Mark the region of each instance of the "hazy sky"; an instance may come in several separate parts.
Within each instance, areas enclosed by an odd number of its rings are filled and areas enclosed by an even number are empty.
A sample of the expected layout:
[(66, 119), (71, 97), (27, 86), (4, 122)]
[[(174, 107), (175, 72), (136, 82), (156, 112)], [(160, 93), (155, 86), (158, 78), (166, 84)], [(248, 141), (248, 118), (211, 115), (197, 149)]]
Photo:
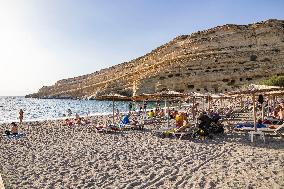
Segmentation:
[(279, 0), (151, 0), (23, 0), (0, 0), (0, 96), (11, 95), (23, 95), (34, 92), (44, 85), (53, 85), (57, 80), (86, 74), (139, 57), (177, 36), (183, 34), (189, 34), (193, 32), (229, 23), (236, 24), (246, 24), (266, 20), (270, 18), (284, 19), (284, 1)]

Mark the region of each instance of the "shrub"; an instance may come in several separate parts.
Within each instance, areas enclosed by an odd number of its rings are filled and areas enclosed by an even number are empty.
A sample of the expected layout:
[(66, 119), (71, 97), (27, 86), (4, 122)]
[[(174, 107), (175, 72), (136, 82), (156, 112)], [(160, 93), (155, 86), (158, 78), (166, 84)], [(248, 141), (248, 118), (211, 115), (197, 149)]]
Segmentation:
[(270, 78), (262, 81), (261, 84), (267, 85), (270, 86), (277, 86), (284, 87), (284, 76), (274, 76)]

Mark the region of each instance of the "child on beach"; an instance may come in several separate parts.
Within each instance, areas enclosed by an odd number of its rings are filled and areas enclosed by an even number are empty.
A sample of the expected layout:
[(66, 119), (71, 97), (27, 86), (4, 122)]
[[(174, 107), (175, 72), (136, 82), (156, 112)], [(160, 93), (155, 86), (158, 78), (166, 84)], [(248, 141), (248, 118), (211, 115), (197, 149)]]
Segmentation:
[(10, 131), (8, 130), (5, 131), (5, 133), (7, 136), (12, 135), (17, 135), (18, 133), (18, 125), (14, 122), (11, 123), (12, 126)]
[(23, 115), (24, 113), (22, 109), (20, 109), (19, 114), (20, 125), (21, 124), (22, 124), (23, 119)]

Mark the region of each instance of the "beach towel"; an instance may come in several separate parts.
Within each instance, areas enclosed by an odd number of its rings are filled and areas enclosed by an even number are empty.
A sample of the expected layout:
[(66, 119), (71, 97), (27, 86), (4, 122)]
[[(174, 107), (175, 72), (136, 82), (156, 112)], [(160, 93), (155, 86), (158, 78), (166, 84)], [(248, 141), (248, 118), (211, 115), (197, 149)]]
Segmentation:
[[(240, 123), (236, 125), (235, 128), (253, 128), (254, 126), (254, 124), (252, 123)], [(265, 124), (257, 123), (256, 127), (257, 125), (257, 128), (266, 128), (267, 126)]]
[(10, 139), (18, 139), (23, 137), (26, 135), (23, 133), (19, 133), (16, 135), (11, 134), (13, 135), (5, 135), (5, 138)]
[(253, 128), (254, 126), (254, 124), (252, 123), (239, 123), (234, 127), (237, 128), (241, 128), (246, 127)]
[(267, 126), (265, 124), (259, 123), (255, 126), (257, 126), (257, 128), (266, 128)]

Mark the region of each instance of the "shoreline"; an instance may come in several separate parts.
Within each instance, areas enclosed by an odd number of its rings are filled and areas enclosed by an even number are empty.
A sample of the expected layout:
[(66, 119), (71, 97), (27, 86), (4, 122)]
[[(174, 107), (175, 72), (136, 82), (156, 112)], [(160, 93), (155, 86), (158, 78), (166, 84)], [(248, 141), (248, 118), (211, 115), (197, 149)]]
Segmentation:
[[(24, 118), (23, 123), (38, 122), (51, 121), (55, 121), (59, 120), (60, 121), (64, 120), (68, 118), (70, 119), (71, 118), (75, 118), (75, 115), (71, 115), (73, 116), (58, 117), (52, 118), (47, 118), (33, 119), (29, 119), (25, 120)], [(89, 117), (104, 116), (112, 115), (112, 113), (107, 112), (105, 113), (94, 113), (89, 115)], [(13, 122), (19, 123), (18, 122), (20, 121), (18, 120), (8, 120), (10, 121), (6, 121), (0, 122), (0, 126), (2, 124), (7, 124)], [(78, 115), (83, 118), (87, 117), (87, 115)]]
[[(31, 119), (25, 119), (22, 121), (27, 122), (37, 122), (52, 121), (63, 120), (69, 118), (75, 118), (75, 115), (70, 115), (72, 116), (59, 117), (49, 118)], [(102, 116), (112, 116), (113, 112), (105, 112), (101, 113), (90, 113), (88, 116), (89, 118), (93, 117)], [(7, 124), (13, 122), (19, 122), (18, 118), (17, 120), (2, 121), (2, 123), (0, 120), (0, 125), (3, 124)], [(78, 115), (82, 118), (88, 117), (87, 116), (86, 114), (81, 115), (80, 114)], [(122, 114), (126, 114), (129, 112), (127, 111), (123, 111), (118, 113)], [(139, 113), (139, 110), (133, 110), (130, 112), (135, 113)], [(170, 109), (175, 108), (176, 110), (177, 106), (176, 106), (167, 107)], [(146, 111), (150, 111), (151, 109), (155, 109), (153, 108), (155, 107), (146, 109)], [(165, 107), (160, 108), (164, 111)], [(184, 106), (185, 109), (188, 106)], [(115, 114), (116, 116), (116, 111)]]

